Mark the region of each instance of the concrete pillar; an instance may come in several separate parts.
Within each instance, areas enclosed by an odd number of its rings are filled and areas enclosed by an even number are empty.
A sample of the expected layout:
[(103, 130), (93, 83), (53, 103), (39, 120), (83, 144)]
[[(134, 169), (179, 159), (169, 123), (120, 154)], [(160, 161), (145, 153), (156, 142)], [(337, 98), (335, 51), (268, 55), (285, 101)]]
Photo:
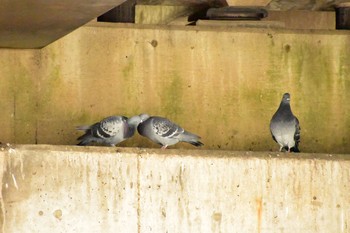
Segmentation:
[(338, 4), (336, 7), (336, 29), (350, 30), (350, 2), (345, 2), (347, 3)]

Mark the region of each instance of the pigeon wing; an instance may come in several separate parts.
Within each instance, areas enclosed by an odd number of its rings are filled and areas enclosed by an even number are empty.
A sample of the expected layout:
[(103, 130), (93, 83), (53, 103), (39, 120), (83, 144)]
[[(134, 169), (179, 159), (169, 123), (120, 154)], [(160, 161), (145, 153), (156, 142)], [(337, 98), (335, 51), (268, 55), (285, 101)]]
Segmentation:
[(107, 139), (108, 138), (116, 136), (120, 131), (124, 131), (124, 125), (126, 121), (127, 118), (123, 116), (122, 117), (116, 116), (112, 116), (104, 119), (100, 122), (94, 125), (91, 130), (92, 130), (92, 134), (94, 137)]
[(294, 139), (296, 143), (296, 144), (300, 142), (300, 132), (301, 128), (300, 127), (298, 118), (295, 117), (295, 125), (296, 131), (295, 129)]
[(184, 132), (184, 129), (172, 122), (165, 118), (154, 118), (153, 121), (152, 128), (156, 135), (158, 135), (162, 137), (173, 138), (175, 138)]

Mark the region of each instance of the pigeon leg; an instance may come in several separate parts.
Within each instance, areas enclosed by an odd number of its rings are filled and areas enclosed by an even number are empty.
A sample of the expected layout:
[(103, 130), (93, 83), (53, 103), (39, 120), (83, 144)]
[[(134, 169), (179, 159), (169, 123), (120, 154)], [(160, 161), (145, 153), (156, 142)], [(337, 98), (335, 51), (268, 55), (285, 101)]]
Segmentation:
[(282, 152), (283, 148), (283, 146), (280, 146), (280, 147), (279, 151)]
[(162, 149), (166, 149), (167, 147), (167, 145), (165, 145), (160, 148)]

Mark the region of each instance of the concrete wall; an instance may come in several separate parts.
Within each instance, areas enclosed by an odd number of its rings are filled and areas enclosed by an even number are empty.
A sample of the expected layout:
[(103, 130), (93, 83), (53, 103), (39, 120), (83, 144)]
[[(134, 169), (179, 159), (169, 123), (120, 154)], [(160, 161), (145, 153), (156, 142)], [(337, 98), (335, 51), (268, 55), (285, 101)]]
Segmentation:
[(213, 150), (161, 150), (122, 148), (109, 148), (57, 146), (34, 146), (28, 145), (2, 148), (0, 154), (1, 197), (0, 226), (1, 232), (7, 233), (14, 232), (126, 232), (130, 233), (159, 232), (175, 233), (180, 232), (223, 232), (231, 233), (260, 232), (308, 233), (350, 232), (350, 161), (348, 155), (310, 154), (291, 155), (255, 152), (233, 152)]
[[(106, 116), (117, 114), (131, 115), (143, 112), (167, 117), (189, 130), (202, 136), (206, 149), (253, 150), (260, 151), (277, 150), (278, 146), (272, 141), (268, 126), (271, 117), (276, 110), (284, 92), (291, 92), (292, 109), (301, 122), (301, 150), (307, 152), (350, 153), (350, 91), (350, 36), (349, 32), (300, 30), (246, 29), (219, 27), (136, 26), (124, 24), (101, 24), (81, 28), (41, 50), (0, 50), (1, 77), (0, 126), (0, 141), (16, 143), (74, 144), (79, 133), (75, 131), (75, 125), (90, 124)], [(121, 146), (159, 147), (137, 136)], [(175, 148), (188, 148), (192, 145), (178, 144)]]
[(26, 50), (4, 49), (0, 49), (0, 77), (1, 81), (0, 88), (0, 107), (1, 111), (0, 118), (0, 126), (1, 130), (0, 135), (0, 142), (7, 142), (36, 143), (37, 119), (38, 114), (37, 110), (39, 93), (38, 92), (39, 84), (42, 78), (41, 73), (41, 55), (40, 50)]

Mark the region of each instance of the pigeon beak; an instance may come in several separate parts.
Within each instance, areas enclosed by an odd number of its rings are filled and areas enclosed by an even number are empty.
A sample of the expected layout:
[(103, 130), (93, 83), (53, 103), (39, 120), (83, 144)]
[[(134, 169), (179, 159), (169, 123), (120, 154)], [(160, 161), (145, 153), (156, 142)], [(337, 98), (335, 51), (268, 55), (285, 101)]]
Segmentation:
[(290, 101), (290, 98), (287, 98), (287, 101)]

